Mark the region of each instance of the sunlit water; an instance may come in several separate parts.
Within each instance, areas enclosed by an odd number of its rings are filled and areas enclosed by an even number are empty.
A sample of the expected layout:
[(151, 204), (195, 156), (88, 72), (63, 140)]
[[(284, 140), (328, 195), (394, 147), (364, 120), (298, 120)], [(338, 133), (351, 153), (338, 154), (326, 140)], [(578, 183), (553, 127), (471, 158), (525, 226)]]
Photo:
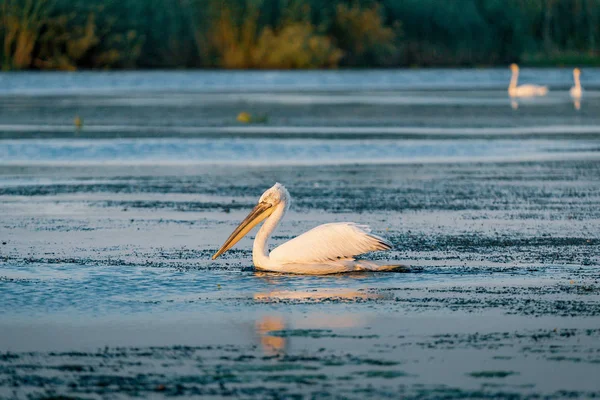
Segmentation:
[(95, 140), (10, 140), (0, 141), (0, 164), (100, 164), (104, 163), (131, 164), (147, 163), (162, 164), (193, 163), (253, 165), (298, 164), (306, 165), (364, 163), (401, 163), (459, 161), (492, 161), (579, 158), (588, 155), (595, 156), (595, 141), (587, 140), (559, 142), (548, 140), (393, 140), (275, 139), (271, 138), (257, 139), (228, 138), (224, 139), (117, 139)]

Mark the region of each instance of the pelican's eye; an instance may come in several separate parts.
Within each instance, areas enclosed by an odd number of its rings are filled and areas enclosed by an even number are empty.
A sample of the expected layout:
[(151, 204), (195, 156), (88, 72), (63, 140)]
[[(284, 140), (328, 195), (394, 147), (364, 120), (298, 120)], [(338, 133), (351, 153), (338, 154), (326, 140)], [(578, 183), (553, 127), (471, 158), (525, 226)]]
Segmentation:
[(287, 194), (286, 196), (287, 191), (285, 189), (282, 185), (277, 183), (271, 188), (264, 192), (262, 196), (260, 197), (259, 202), (262, 202), (270, 204), (273, 206), (277, 205), (286, 199), (287, 199)]
[(271, 193), (270, 195), (266, 197), (263, 201), (267, 202), (268, 204), (275, 205), (279, 203), (280, 202), (280, 198), (278, 194), (279, 193)]
[(279, 202), (279, 198), (278, 193), (274, 192), (268, 192), (264, 194), (263, 195), (259, 200), (259, 202), (269, 203), (267, 204), (275, 205)]

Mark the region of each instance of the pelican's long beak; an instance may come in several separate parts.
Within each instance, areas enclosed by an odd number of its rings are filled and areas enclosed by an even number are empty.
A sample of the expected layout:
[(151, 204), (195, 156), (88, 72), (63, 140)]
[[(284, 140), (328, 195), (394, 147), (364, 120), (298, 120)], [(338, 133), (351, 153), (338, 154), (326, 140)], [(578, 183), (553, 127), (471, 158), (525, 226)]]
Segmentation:
[(213, 261), (232, 247), (254, 227), (259, 223), (269, 216), (270, 216), (274, 209), (271, 204), (264, 202), (259, 202), (254, 208), (233, 232), (217, 252), (212, 257)]

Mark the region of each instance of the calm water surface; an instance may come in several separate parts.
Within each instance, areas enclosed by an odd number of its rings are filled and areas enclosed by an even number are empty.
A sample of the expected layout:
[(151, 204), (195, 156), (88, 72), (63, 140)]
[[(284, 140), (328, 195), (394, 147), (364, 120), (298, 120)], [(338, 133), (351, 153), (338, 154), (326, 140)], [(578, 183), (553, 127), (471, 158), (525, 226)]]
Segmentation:
[[(35, 73), (24, 72), (0, 74), (0, 94), (64, 94), (80, 94), (126, 92), (148, 92), (159, 91), (200, 92), (225, 91), (229, 92), (300, 91), (325, 91), (353, 90), (357, 91), (411, 89), (427, 89), (432, 90), (455, 89), (476, 90), (505, 88), (510, 78), (509, 68), (494, 68), (492, 69), (448, 69), (392, 70), (326, 71), (273, 71), (269, 72), (227, 71), (200, 71), (98, 72), (58, 73), (51, 72)], [(572, 69), (567, 68), (522, 68), (519, 78), (521, 82), (526, 82), (549, 85), (563, 89), (573, 85)], [(585, 68), (581, 77), (583, 87), (598, 89), (600, 85), (600, 68)]]
[[(522, 69), (521, 81), (551, 85), (548, 97), (511, 103), (506, 94), (508, 69), (481, 70), (254, 72), (1, 73), (0, 82), (0, 352), (39, 351), (0, 357), (0, 397), (35, 395), (109, 396), (127, 389), (147, 398), (162, 389), (171, 395), (239, 396), (261, 398), (287, 391), (312, 396), (340, 394), (348, 398), (419, 397), (584, 397), (598, 396), (600, 289), (597, 282), (600, 252), (600, 69), (584, 69), (582, 80), (586, 95), (577, 109), (568, 94), (572, 76), (569, 69)], [(271, 241), (274, 246), (324, 222), (349, 221), (368, 224), (395, 244), (394, 250), (371, 257), (411, 266), (403, 273), (308, 277), (256, 273), (251, 264), (252, 233), (216, 263), (209, 258), (264, 191), (277, 180), (291, 191), (293, 207)], [(261, 123), (242, 124), (235, 119), (241, 111), (264, 118)], [(122, 349), (95, 351), (104, 346), (127, 346)], [(81, 128), (74, 127), (75, 116), (84, 120)]]

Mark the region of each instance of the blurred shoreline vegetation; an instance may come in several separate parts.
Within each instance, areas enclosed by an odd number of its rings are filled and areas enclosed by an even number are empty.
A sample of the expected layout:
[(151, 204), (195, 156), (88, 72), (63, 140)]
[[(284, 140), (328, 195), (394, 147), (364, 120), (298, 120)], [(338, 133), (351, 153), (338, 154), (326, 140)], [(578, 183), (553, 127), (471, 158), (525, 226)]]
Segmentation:
[(88, 69), (213, 68), (236, 69), (291, 69), (368, 67), (372, 68), (430, 66), (444, 67), (505, 65), (514, 62), (540, 66), (583, 65), (600, 65), (600, 0), (333, 0), (324, 2), (320, 0), (0, 0), (0, 59), (3, 70), (40, 69), (63, 70)]
[(2, 41), (2, 69), (7, 70), (34, 69), (73, 70), (84, 68), (133, 67), (141, 49), (141, 40), (133, 30), (121, 33), (113, 31), (114, 18), (103, 13), (103, 7), (99, 5), (87, 8), (85, 13), (69, 12), (59, 13), (55, 10), (61, 10), (58, 0), (0, 0), (1, 25), (0, 34)]
[(306, 3), (299, 11), (289, 6), (283, 9), (283, 16), (277, 26), (266, 25), (260, 28), (260, 10), (258, 4), (248, 1), (245, 5), (245, 9), (235, 9), (224, 3), (213, 11), (216, 16), (208, 30), (210, 53), (215, 61), (215, 66), (230, 69), (260, 68), (265, 69), (300, 69), (336, 67), (343, 54), (332, 42), (329, 37), (319, 32), (319, 28), (314, 26), (309, 19), (310, 9)]

